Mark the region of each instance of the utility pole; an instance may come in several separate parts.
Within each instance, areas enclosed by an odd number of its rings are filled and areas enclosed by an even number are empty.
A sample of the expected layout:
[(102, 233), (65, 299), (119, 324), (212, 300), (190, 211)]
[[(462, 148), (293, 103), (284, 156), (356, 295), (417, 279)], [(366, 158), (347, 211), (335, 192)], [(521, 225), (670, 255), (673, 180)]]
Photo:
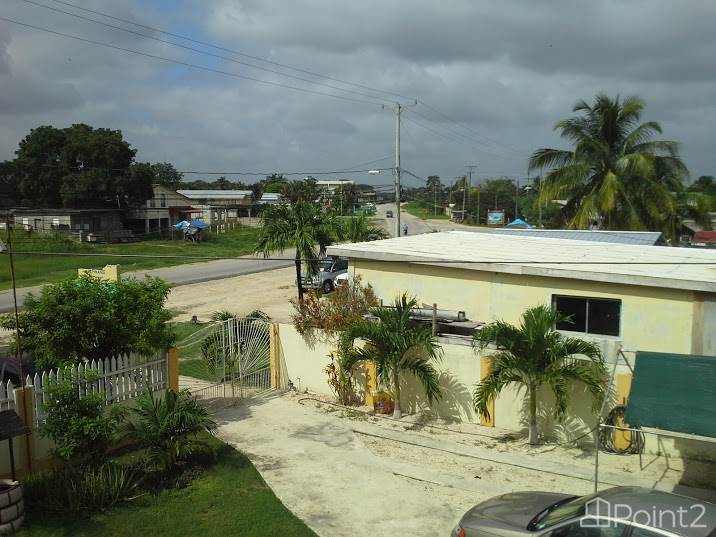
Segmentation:
[[(396, 212), (395, 216), (396, 220), (396, 237), (401, 237), (401, 232), (400, 200), (401, 192), (401, 164), (400, 145), (401, 123), (401, 115), (403, 110), (406, 106), (399, 103), (396, 103), (392, 109), (396, 116), (395, 129), (395, 192)], [(412, 105), (413, 106), (417, 105), (417, 98)]]
[[(474, 169), (476, 168), (476, 165), (466, 165), (468, 166), (464, 166), (468, 169), (469, 173), (468, 178), (468, 184), (467, 189), (468, 187), (468, 193), (471, 186), (472, 174)], [(477, 210), (478, 216), (478, 225), (479, 223), (479, 205)], [(465, 207), (463, 207), (464, 211)], [(464, 212), (463, 215), (465, 216)]]
[(537, 179), (538, 183), (537, 192), (538, 198), (537, 203), (538, 201), (538, 227), (541, 228), (543, 227), (542, 222), (542, 214), (541, 191), (541, 174)]

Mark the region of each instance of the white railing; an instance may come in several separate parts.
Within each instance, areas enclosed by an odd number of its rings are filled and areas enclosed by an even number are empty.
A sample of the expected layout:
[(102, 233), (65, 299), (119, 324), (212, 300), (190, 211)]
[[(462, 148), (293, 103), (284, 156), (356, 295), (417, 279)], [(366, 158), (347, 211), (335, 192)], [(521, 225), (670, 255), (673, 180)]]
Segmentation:
[(33, 405), (34, 423), (36, 427), (44, 423), (45, 417), (44, 405), (48, 401), (50, 384), (60, 382), (64, 379), (84, 379), (76, 384), (80, 397), (96, 393), (103, 394), (107, 405), (135, 399), (148, 389), (154, 392), (167, 388), (167, 359), (165, 353), (161, 353), (151, 360), (132, 355), (123, 356), (97, 361), (93, 361), (63, 369), (47, 371), (26, 377), (26, 385), (33, 387)]
[(207, 401), (217, 399), (238, 399), (256, 396), (263, 394), (272, 390), (271, 383), (271, 369), (268, 367), (234, 379), (192, 389), (189, 390), (192, 396), (199, 401)]
[(14, 410), (16, 406), (15, 397), (15, 387), (12, 382), (13, 381), (8, 380), (7, 383), (0, 382), (0, 411), (10, 410)]

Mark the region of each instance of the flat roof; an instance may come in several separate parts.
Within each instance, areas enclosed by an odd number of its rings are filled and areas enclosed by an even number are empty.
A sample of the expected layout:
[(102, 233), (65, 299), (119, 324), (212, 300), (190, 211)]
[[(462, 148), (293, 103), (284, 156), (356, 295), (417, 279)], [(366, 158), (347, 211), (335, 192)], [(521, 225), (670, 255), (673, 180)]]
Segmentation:
[(478, 233), (467, 231), (447, 231), (367, 242), (335, 245), (328, 248), (328, 254), (358, 259), (415, 263), (472, 270), (607, 282), (614, 283), (716, 292), (716, 250), (622, 244), (607, 244), (590, 241), (515, 235), (502, 233)]
[(178, 193), (190, 199), (244, 199), (253, 195), (252, 190), (203, 190), (181, 189), (176, 191)]
[(494, 232), (525, 236), (546, 237), (599, 242), (630, 244), (655, 245), (661, 238), (661, 232), (641, 231), (597, 230), (575, 230), (541, 229), (495, 228)]

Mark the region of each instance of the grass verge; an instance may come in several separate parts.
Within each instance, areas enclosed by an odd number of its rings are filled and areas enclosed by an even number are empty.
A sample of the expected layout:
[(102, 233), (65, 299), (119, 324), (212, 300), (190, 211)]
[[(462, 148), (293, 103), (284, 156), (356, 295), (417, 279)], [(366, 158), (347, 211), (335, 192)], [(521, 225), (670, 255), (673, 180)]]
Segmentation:
[[(245, 255), (253, 252), (260, 232), (259, 228), (243, 226), (222, 234), (205, 233), (203, 242), (195, 244), (179, 240), (150, 240), (125, 244), (100, 244), (78, 243), (66, 239), (42, 235), (26, 235), (15, 233), (12, 241), (15, 251), (29, 251), (43, 253), (72, 253), (72, 256), (15, 254), (15, 269), (18, 287), (32, 286), (55, 281), (75, 275), (78, 268), (100, 268), (108, 264), (120, 264), (122, 272), (143, 269), (159, 268), (198, 261), (189, 259), (128, 258), (115, 257), (111, 254), (159, 255), (234, 256)], [(0, 290), (11, 288), (9, 258), (8, 254), (0, 254)], [(82, 257), (83, 253), (106, 255)]]
[(430, 203), (419, 201), (411, 201), (402, 205), (401, 209), (411, 215), (423, 220), (432, 219), (447, 220), (450, 218), (442, 212), (443, 208), (439, 206), (437, 207), (438, 215), (435, 214), (435, 207)]
[(217, 461), (183, 488), (163, 491), (156, 495), (146, 494), (123, 505), (101, 513), (78, 515), (74, 513), (63, 516), (49, 516), (41, 511), (28, 510), (25, 527), (16, 534), (23, 537), (133, 537), (146, 534), (155, 537), (223, 536), (262, 537), (268, 535), (287, 537), (316, 537), (315, 533), (285, 507), (266, 484), (247, 457), (217, 439), (209, 439), (217, 450)]

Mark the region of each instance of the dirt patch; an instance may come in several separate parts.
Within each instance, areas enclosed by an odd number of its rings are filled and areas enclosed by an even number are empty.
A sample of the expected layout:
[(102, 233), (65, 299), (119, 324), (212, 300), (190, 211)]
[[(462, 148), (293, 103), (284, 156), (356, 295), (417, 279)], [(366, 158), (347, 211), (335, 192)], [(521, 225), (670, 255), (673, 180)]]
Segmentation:
[(280, 269), (176, 287), (172, 289), (167, 304), (168, 309), (181, 312), (176, 316), (175, 321), (188, 321), (195, 314), (201, 322), (208, 320), (213, 311), (226, 310), (242, 315), (259, 308), (277, 322), (289, 322), (292, 309), (288, 299), (296, 297), (294, 268)]

